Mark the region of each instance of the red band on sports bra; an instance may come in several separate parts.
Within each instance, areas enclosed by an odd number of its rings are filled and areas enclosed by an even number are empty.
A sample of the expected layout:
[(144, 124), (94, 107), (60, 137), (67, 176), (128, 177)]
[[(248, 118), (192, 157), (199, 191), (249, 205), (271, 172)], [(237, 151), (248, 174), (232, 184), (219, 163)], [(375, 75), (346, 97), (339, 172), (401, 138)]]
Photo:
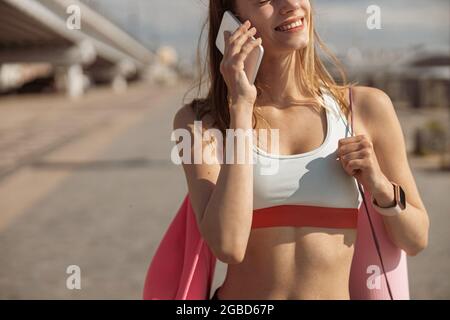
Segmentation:
[(359, 209), (357, 208), (341, 208), (325, 207), (301, 205), (282, 205), (254, 210), (253, 213), (252, 228), (259, 228), (283, 226), (304, 227), (342, 228), (346, 229), (357, 228), (358, 215)]

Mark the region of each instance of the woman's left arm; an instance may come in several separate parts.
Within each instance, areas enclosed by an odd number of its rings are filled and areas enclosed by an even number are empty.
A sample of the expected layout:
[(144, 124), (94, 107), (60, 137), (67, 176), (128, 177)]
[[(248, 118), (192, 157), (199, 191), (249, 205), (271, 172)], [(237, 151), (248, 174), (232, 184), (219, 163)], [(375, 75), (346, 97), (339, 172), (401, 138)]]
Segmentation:
[(362, 122), (367, 131), (367, 135), (358, 135), (355, 128), (355, 137), (344, 139), (340, 145), (340, 156), (348, 154), (346, 160), (341, 160), (346, 171), (354, 176), (364, 187), (368, 189), (380, 207), (387, 207), (394, 204), (394, 193), (391, 181), (401, 185), (405, 193), (407, 202), (405, 210), (396, 216), (382, 216), (387, 232), (393, 243), (403, 250), (410, 256), (414, 256), (427, 247), (428, 242), (429, 220), (426, 209), (422, 201), (409, 165), (403, 133), (392, 102), (388, 95), (378, 89), (366, 87), (355, 87), (354, 92), (354, 117)]

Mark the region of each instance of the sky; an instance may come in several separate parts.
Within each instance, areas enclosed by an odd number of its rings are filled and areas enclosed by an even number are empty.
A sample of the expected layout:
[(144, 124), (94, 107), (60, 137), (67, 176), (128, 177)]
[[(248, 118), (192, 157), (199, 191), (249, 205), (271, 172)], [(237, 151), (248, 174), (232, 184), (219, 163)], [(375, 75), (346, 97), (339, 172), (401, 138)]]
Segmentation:
[[(316, 15), (317, 29), (325, 43), (337, 53), (345, 53), (351, 48), (366, 50), (383, 48), (387, 50), (392, 49), (408, 49), (418, 45), (441, 48), (450, 47), (450, 0), (371, 0), (314, 0)], [(149, 48), (154, 49), (162, 45), (170, 45), (175, 47), (181, 59), (192, 60), (195, 54), (202, 23), (206, 20), (209, 0), (90, 0), (82, 0), (86, 3), (127, 31)], [(381, 30), (368, 30), (366, 23), (369, 15), (365, 12), (368, 7), (374, 4), (381, 8)]]

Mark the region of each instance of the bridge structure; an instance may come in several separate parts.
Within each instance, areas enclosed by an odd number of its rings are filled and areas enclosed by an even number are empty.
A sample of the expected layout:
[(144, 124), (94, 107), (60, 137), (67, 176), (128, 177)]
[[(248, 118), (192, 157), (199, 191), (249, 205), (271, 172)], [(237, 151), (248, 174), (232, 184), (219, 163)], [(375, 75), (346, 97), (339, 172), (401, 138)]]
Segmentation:
[(151, 51), (113, 23), (82, 2), (74, 0), (0, 0), (0, 64), (41, 63), (49, 63), (53, 68), (57, 83), (61, 83), (69, 96), (74, 97), (82, 95), (86, 89), (86, 82), (109, 82), (116, 87), (126, 87), (127, 81), (143, 74), (150, 65), (155, 61), (156, 57)]

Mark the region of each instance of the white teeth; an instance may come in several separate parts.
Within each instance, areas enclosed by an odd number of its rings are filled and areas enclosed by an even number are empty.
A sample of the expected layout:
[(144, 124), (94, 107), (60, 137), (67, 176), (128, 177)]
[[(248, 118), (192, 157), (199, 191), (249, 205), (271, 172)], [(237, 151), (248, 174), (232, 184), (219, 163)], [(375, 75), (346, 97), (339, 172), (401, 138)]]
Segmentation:
[(289, 24), (289, 25), (278, 27), (277, 29), (281, 31), (286, 31), (296, 27), (302, 26), (303, 24), (301, 20), (298, 21), (294, 23)]

